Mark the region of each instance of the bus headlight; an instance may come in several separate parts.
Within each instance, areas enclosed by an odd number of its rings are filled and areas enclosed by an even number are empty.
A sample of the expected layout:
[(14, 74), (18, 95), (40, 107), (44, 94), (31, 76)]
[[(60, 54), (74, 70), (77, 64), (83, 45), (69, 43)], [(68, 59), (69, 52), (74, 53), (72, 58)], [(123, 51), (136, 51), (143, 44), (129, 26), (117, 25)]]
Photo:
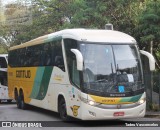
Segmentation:
[(88, 101), (88, 104), (93, 106), (94, 104), (95, 106), (95, 102), (93, 101)]
[(146, 100), (147, 99), (143, 98), (139, 100), (138, 103), (139, 104), (143, 104)]
[(90, 100), (89, 102), (88, 100), (88, 104), (92, 106), (97, 106), (101, 104)]
[(92, 106), (96, 106), (100, 104), (100, 103), (95, 102), (91, 100), (89, 100), (85, 98), (81, 97), (81, 99), (80, 97), (81, 101), (87, 104)]

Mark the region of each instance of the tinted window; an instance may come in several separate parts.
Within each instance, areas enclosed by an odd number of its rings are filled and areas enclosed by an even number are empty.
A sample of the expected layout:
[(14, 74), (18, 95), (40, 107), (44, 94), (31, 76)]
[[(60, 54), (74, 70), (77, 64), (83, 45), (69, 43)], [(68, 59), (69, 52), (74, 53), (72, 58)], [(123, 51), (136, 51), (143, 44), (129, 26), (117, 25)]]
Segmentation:
[(71, 82), (77, 86), (80, 87), (80, 75), (78, 70), (77, 69), (76, 57), (74, 53), (70, 51), (72, 50), (70, 49), (77, 49), (77, 41), (70, 39), (65, 39), (64, 42), (65, 44), (65, 48), (67, 60), (68, 69)]
[(43, 44), (33, 46), (25, 47), (27, 48), (22, 48), (15, 50), (11, 50), (9, 53), (9, 65), (13, 67), (23, 67), (40, 66), (56, 66), (60, 68), (61, 70), (65, 71), (63, 55), (62, 50), (61, 40), (57, 40), (57, 41), (48, 42)]
[(4, 57), (0, 57), (0, 68), (7, 68), (7, 63), (5, 58)]
[[(42, 48), (41, 45), (35, 45), (37, 46), (32, 46), (27, 48), (26, 51), (24, 62), (24, 66), (40, 66), (41, 64), (41, 58), (40, 60), (41, 56), (41, 52)], [(25, 60), (26, 58), (26, 62)]]
[(3, 71), (0, 71), (0, 83), (5, 86), (7, 86), (7, 72)]
[(52, 61), (54, 64), (54, 66), (56, 66), (62, 70), (65, 71), (64, 62), (64, 60), (62, 50), (62, 46), (60, 41), (55, 41), (51, 43), (51, 47), (53, 51), (52, 54)]

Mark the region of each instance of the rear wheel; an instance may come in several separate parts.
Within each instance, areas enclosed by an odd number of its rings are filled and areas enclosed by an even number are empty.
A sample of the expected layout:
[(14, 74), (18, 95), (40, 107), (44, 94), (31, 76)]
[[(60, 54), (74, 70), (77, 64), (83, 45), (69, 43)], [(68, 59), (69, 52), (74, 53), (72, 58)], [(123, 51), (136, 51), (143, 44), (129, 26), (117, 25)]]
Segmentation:
[(20, 102), (21, 102), (20, 99), (21, 101), (20, 96), (18, 96), (16, 101), (17, 105), (17, 108), (21, 109), (21, 105)]
[(16, 101), (17, 107), (18, 108), (20, 109), (20, 97), (18, 96), (18, 92), (16, 88), (14, 92), (14, 97)]
[(24, 98), (23, 91), (20, 91), (20, 95), (18, 96), (18, 100), (17, 104), (18, 108), (25, 110), (27, 108), (27, 104), (24, 102)]
[(66, 104), (64, 98), (61, 98), (59, 102), (59, 112), (60, 116), (63, 121), (68, 121), (69, 120), (69, 116), (67, 114)]

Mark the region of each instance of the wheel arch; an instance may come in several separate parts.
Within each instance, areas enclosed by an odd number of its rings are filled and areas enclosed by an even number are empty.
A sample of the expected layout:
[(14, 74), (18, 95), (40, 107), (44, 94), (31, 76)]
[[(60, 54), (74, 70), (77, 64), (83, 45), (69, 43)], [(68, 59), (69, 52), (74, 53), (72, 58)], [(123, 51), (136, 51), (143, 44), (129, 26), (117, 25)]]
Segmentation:
[(65, 100), (64, 95), (63, 94), (59, 94), (58, 96), (57, 103), (57, 110), (59, 113), (59, 103), (62, 98)]

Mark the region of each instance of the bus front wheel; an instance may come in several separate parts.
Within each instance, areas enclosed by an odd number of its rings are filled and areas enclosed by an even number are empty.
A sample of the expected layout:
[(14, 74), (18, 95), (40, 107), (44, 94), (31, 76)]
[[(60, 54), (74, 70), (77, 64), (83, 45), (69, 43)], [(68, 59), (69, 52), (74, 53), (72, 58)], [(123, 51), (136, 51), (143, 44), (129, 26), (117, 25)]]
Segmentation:
[(67, 114), (66, 104), (64, 98), (61, 98), (59, 102), (59, 106), (58, 109), (59, 107), (59, 112), (60, 116), (63, 121), (68, 121), (69, 120), (69, 116)]

